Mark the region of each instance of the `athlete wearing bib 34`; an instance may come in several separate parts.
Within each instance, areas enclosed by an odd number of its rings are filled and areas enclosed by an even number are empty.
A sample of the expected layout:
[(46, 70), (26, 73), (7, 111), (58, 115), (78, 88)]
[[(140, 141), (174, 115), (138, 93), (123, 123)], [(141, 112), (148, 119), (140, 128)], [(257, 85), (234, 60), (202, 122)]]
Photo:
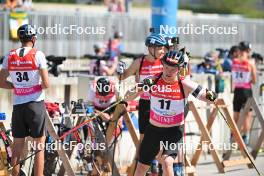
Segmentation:
[[(234, 113), (234, 119), (237, 123), (240, 115), (240, 111), (244, 106), (248, 99), (248, 98), (252, 97), (252, 86), (256, 81), (256, 70), (255, 65), (251, 63), (249, 59), (249, 55), (251, 48), (251, 44), (248, 42), (243, 41), (245, 42), (240, 42), (239, 46), (239, 50), (240, 50), (238, 58), (234, 58), (232, 62), (232, 77), (234, 89), (233, 109)], [(252, 116), (252, 112), (247, 112), (247, 116), (242, 129), (242, 137), (246, 145), (248, 142), (248, 136), (247, 134), (250, 129), (251, 123), (250, 123)]]
[[(18, 36), (22, 44), (22, 47), (15, 50), (11, 50), (8, 55), (4, 58), (3, 65), (0, 75), (0, 88), (13, 89), (13, 101), (12, 126), (12, 134), (14, 138), (14, 142), (12, 150), (12, 166), (18, 163), (23, 150), (20, 150), (24, 147), (25, 137), (30, 136), (34, 139), (36, 146), (45, 146), (45, 118), (47, 117), (46, 110), (44, 103), (44, 99), (45, 97), (43, 89), (47, 89), (49, 84), (47, 66), (45, 55), (40, 51), (33, 48), (36, 40), (36, 32), (31, 25), (26, 24), (19, 27), (17, 33)], [(41, 147), (34, 150), (43, 150), (35, 155), (34, 175), (43, 175), (44, 163), (44, 151)], [(19, 175), (19, 164), (12, 171), (12, 175), (15, 176)], [(7, 81), (7, 76), (10, 76), (12, 82)]]
[[(138, 96), (144, 89), (145, 85), (149, 86), (150, 94), (150, 123), (146, 129), (139, 153), (139, 162), (134, 176), (143, 176), (147, 171), (152, 161), (160, 151), (161, 144), (167, 143), (169, 147), (172, 144), (176, 144), (182, 139), (183, 135), (184, 114), (185, 100), (190, 94), (199, 99), (211, 103), (216, 99), (215, 94), (203, 88), (196, 83), (190, 80), (179, 76), (179, 70), (184, 61), (185, 54), (181, 51), (171, 51), (166, 53), (162, 59), (163, 67), (163, 72), (152, 77), (148, 78), (143, 81), (143, 88), (137, 88), (142, 91), (136, 93)], [(173, 147), (173, 148), (167, 147), (169, 148), (162, 148), (162, 154), (161, 161), (164, 175), (169, 176), (173, 176), (173, 164), (178, 152), (178, 148)], [(126, 97), (135, 97), (135, 93), (131, 91), (126, 94)], [(209, 93), (214, 96), (208, 98)]]

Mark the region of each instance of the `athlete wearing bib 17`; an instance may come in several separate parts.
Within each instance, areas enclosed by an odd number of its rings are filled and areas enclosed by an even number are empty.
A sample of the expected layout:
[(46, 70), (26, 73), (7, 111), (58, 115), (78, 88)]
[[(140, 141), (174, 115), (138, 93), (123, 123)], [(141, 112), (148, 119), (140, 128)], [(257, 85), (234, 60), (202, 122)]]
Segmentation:
[[(183, 134), (184, 112), (187, 97), (191, 94), (198, 99), (211, 103), (216, 100), (215, 94), (211, 91), (206, 90), (196, 83), (188, 79), (179, 76), (179, 70), (187, 54), (182, 51), (170, 51), (164, 55), (162, 59), (163, 69), (161, 73), (145, 79), (143, 82), (143, 89), (139, 87), (136, 95), (141, 94), (145, 89), (146, 84), (149, 88), (150, 98), (150, 123), (146, 128), (144, 137), (140, 147), (139, 156), (139, 162), (136, 169), (135, 176), (141, 176), (145, 175), (152, 161), (160, 151), (162, 144), (166, 144), (167, 148), (162, 148), (162, 153), (161, 162), (163, 170), (163, 174), (169, 176), (173, 176), (173, 163), (178, 153), (178, 148), (174, 147), (170, 148), (169, 146), (176, 146), (170, 144), (175, 144), (177, 145), (182, 138)], [(128, 100), (135, 98), (135, 90), (127, 92), (126, 96)], [(207, 98), (209, 94), (213, 96), (208, 100)]]
[[(40, 51), (33, 48), (36, 40), (36, 30), (30, 25), (26, 24), (19, 27), (17, 33), (18, 36), (22, 44), (22, 47), (17, 49), (11, 50), (8, 55), (4, 59), (0, 75), (0, 88), (13, 89), (13, 102), (12, 125), (12, 134), (14, 138), (14, 144), (12, 150), (12, 166), (16, 165), (20, 159), (23, 150), (20, 149), (24, 147), (25, 137), (31, 136), (38, 147), (42, 146), (43, 147), (45, 143), (45, 118), (47, 117), (46, 110), (44, 103), (45, 95), (43, 90), (49, 87), (47, 65), (45, 55)], [(44, 151), (40, 151), (35, 158), (34, 175), (43, 175), (44, 163)], [(19, 164), (12, 171), (12, 175), (15, 176), (19, 174)], [(9, 75), (12, 81), (10, 82), (6, 80)], [(35, 150), (43, 150), (43, 148), (38, 148)]]

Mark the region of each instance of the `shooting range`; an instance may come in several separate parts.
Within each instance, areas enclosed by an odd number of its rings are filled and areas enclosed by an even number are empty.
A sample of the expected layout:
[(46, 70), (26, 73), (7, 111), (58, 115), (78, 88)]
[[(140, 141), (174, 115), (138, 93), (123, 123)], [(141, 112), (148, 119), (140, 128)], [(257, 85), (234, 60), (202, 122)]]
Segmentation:
[[(260, 0), (248, 0), (244, 2), (234, 0), (217, 2), (212, 0), (81, 0), (74, 1), (44, 0), (30, 1), (7, 0), (0, 3), (0, 75), (2, 79), (0, 85), (0, 176), (12, 175), (19, 166), (20, 176), (33, 176), (37, 167), (36, 161), (40, 153), (44, 152), (44, 161), (38, 161), (44, 164), (43, 175), (48, 176), (56, 175), (61, 176), (138, 176), (142, 161), (150, 155), (154, 144), (149, 142), (145, 157), (140, 151), (143, 138), (140, 129), (143, 120), (139, 118), (140, 111), (149, 111), (146, 130), (153, 126), (161, 131), (175, 127), (182, 127), (182, 135), (179, 141), (183, 146), (172, 150), (178, 152), (169, 155), (173, 160), (168, 167), (173, 167), (173, 174), (163, 170), (166, 163), (161, 150), (153, 159), (145, 175), (152, 176), (171, 175), (184, 176), (239, 175), (243, 176), (264, 175), (264, 62), (263, 58), (264, 38), (263, 34), (264, 24), (264, 2)], [(13, 133), (18, 126), (12, 118), (17, 114), (26, 119), (25, 110), (15, 114), (15, 109), (34, 102), (43, 102), (46, 134), (44, 143), (44, 149), (40, 151), (31, 146), (36, 139), (29, 136), (25, 137), (24, 147), (20, 148), (20, 158), (13, 164), (15, 146)], [(145, 86), (151, 87), (161, 85), (177, 85), (178, 98), (165, 97), (165, 93), (156, 98), (151, 90), (143, 93), (132, 100), (125, 95), (130, 90), (138, 90)], [(167, 122), (163, 124), (153, 120), (156, 112), (165, 113), (155, 118), (174, 117), (183, 107), (182, 124), (172, 125)], [(31, 34), (31, 29), (27, 34), (36, 37), (23, 43), (17, 30), (24, 24), (32, 25), (36, 34)], [(172, 77), (163, 65), (170, 66), (165, 61), (173, 63), (174, 56), (177, 58), (174, 81), (166, 82), (165, 78)], [(101, 84), (106, 84), (109, 89), (105, 95), (98, 89), (99, 80), (103, 80)], [(43, 70), (47, 71), (48, 85), (46, 89), (43, 81)], [(208, 91), (212, 91), (216, 96), (209, 104)], [(24, 96), (25, 102), (16, 104), (20, 96)], [(20, 124), (29, 128), (30, 119)], [(36, 51), (26, 49), (28, 41)], [(174, 55), (162, 60), (170, 52), (179, 53)], [(148, 102), (148, 108), (142, 105), (141, 99)], [(158, 40), (164, 40), (166, 44), (156, 45)], [(29, 63), (31, 71), (22, 66)], [(34, 97), (37, 91), (42, 91), (38, 98)], [(32, 129), (27, 130), (26, 134), (33, 134)], [(12, 53), (17, 53), (13, 62)], [(151, 140), (159, 139), (154, 134)], [(242, 93), (246, 88), (250, 93)], [(149, 99), (142, 98), (146, 93)], [(234, 110), (240, 105), (239, 112)], [(155, 36), (148, 42), (148, 37)], [(161, 58), (157, 57), (162, 50)], [(180, 101), (184, 101), (184, 105), (180, 105)], [(151, 85), (145, 82), (151, 80)], [(191, 82), (189, 86), (186, 80)], [(240, 71), (234, 70), (239, 67)]]

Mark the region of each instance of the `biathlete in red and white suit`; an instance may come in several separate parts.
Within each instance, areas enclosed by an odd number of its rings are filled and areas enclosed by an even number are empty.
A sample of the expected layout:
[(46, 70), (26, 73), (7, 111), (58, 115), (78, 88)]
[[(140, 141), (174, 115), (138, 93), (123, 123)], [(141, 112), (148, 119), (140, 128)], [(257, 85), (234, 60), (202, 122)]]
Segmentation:
[[(248, 99), (253, 96), (252, 90), (252, 86), (256, 83), (256, 69), (255, 65), (250, 62), (249, 54), (251, 50), (251, 44), (248, 42), (244, 41), (239, 43), (239, 50), (240, 50), (238, 58), (234, 58), (232, 61), (232, 78), (234, 90), (233, 108), (234, 114), (234, 120), (237, 122), (240, 116), (240, 112), (241, 110), (245, 105)], [(252, 115), (252, 111), (249, 111), (246, 115), (246, 119), (243, 125), (242, 132), (242, 137), (246, 145), (247, 143), (248, 145), (248, 133), (250, 129), (251, 125)]]
[[(20, 161), (20, 157), (22, 153), (25, 141), (25, 137), (30, 136), (35, 140), (37, 146), (44, 146), (45, 142), (45, 119), (47, 116), (44, 102), (45, 96), (43, 89), (47, 89), (49, 85), (47, 65), (45, 56), (42, 52), (35, 49), (34, 46), (36, 39), (36, 31), (31, 25), (26, 24), (19, 27), (17, 33), (22, 45), (20, 48), (10, 51), (8, 55), (4, 58), (2, 68), (0, 75), (0, 88), (13, 89), (13, 102), (12, 125), (12, 133), (14, 140), (12, 151), (12, 166), (16, 165)], [(44, 165), (44, 152), (43, 148), (38, 148), (35, 150), (43, 150), (35, 155), (34, 175), (43, 175)], [(12, 175), (18, 175), (20, 171), (20, 167), (18, 164), (12, 171)], [(7, 79), (8, 75), (11, 79), (11, 83)]]
[[(190, 94), (199, 99), (211, 103), (216, 100), (215, 94), (211, 91), (206, 90), (196, 83), (188, 79), (181, 78), (178, 71), (184, 61), (184, 53), (181, 51), (171, 51), (166, 53), (162, 59), (163, 67), (163, 72), (152, 77), (148, 78), (143, 81), (143, 88), (139, 88), (140, 91), (135, 94), (133, 91), (128, 92), (125, 97), (131, 99), (143, 92), (146, 84), (151, 89), (147, 90), (150, 94), (150, 117), (149, 124), (146, 129), (139, 153), (139, 162), (136, 169), (135, 176), (141, 176), (145, 175), (151, 164), (151, 162), (159, 152), (164, 143), (168, 146), (172, 146), (169, 144), (178, 144), (183, 136), (184, 112), (185, 100)], [(163, 174), (167, 176), (173, 176), (173, 164), (178, 152), (178, 148), (163, 147), (161, 160), (162, 162)]]
[[(165, 38), (161, 35), (157, 34), (151, 34), (145, 39), (145, 44), (148, 49), (148, 53), (147, 55), (137, 59), (133, 61), (133, 62), (129, 67), (128, 69), (125, 69), (126, 65), (122, 62), (119, 62), (117, 68), (117, 72), (120, 76), (122, 80), (126, 79), (130, 76), (135, 75), (135, 79), (137, 83), (143, 80), (147, 77), (152, 76), (156, 74), (161, 72), (163, 67), (160, 60), (163, 56), (165, 52), (165, 46), (167, 46), (167, 42)], [(140, 96), (138, 114), (139, 129), (140, 135), (140, 141), (142, 140), (144, 136), (145, 130), (149, 123), (149, 119), (150, 105), (149, 94), (150, 93), (146, 92), (141, 95)]]

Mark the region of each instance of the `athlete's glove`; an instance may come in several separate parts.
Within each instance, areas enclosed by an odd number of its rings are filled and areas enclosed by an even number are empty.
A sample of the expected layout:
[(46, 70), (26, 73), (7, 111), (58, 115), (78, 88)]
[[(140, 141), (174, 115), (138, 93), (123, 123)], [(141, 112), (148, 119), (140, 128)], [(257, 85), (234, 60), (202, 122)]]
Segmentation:
[(154, 85), (154, 83), (153, 79), (149, 78), (147, 78), (143, 80), (143, 84), (146, 85), (150, 87), (153, 85)]
[(186, 67), (189, 63), (189, 59), (190, 53), (188, 52), (186, 52), (186, 48), (184, 47), (179, 50), (182, 51), (183, 53), (184, 60), (182, 64), (179, 66), (183, 66)]
[(206, 90), (206, 99), (208, 99), (210, 101), (214, 102), (215, 101), (217, 97), (216, 93), (210, 90)]
[(149, 78), (145, 78), (142, 82), (138, 84), (138, 88), (139, 87), (147, 86), (150, 87), (155, 84), (154, 83), (153, 79)]
[(120, 61), (121, 62), (118, 62), (116, 71), (118, 75), (119, 75), (123, 74), (126, 68), (126, 64), (124, 62)]
[(121, 102), (120, 100), (120, 104), (124, 104), (127, 108), (128, 104), (126, 101), (122, 100)]

